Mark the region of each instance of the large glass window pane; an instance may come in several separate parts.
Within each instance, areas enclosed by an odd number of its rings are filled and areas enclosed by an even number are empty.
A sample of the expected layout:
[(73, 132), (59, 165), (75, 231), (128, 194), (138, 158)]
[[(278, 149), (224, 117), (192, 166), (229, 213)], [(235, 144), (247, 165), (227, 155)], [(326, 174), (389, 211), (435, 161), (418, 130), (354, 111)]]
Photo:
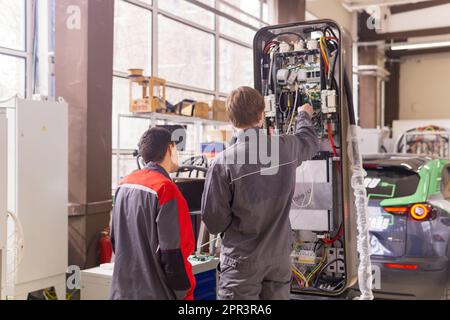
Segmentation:
[[(119, 179), (124, 177), (137, 169), (135, 158), (132, 156), (132, 152), (138, 148), (138, 142), (143, 133), (149, 128), (150, 124), (149, 120), (122, 118), (120, 125), (120, 146), (121, 150)], [(118, 114), (129, 114), (129, 83), (128, 79), (113, 77), (113, 116), (112, 131), (113, 149), (116, 150), (118, 146)], [(113, 162), (112, 171), (113, 187), (117, 185), (117, 157), (115, 151), (112, 158)]]
[(22, 97), (25, 97), (25, 59), (0, 54), (0, 101), (18, 94)]
[[(249, 44), (253, 44), (253, 39), (256, 33), (256, 31), (248, 28), (236, 22), (230, 20), (223, 17), (219, 17), (219, 23), (220, 31), (221, 33), (234, 38), (240, 40)], [(223, 3), (220, 3), (220, 10), (236, 18), (245, 23), (258, 29), (264, 25), (262, 23), (254, 19)]]
[(271, 12), (269, 10), (269, 6), (267, 2), (265, 2), (263, 3), (262, 12), (262, 20), (268, 23), (270, 23), (272, 19), (271, 18)]
[(117, 124), (118, 114), (129, 114), (129, 81), (126, 79), (117, 77), (113, 77), (113, 115), (112, 130), (113, 148), (117, 148)]
[[(167, 11), (185, 19), (190, 20), (196, 23), (211, 29), (214, 29), (214, 14), (202, 8), (190, 3), (183, 0), (165, 0), (158, 3), (160, 9)], [(199, 1), (202, 2), (210, 6), (210, 7), (214, 7), (214, 0), (203, 0)]]
[(114, 70), (126, 72), (131, 68), (140, 68), (145, 70), (145, 74), (151, 74), (151, 43), (152, 39), (151, 35), (152, 25), (151, 11), (139, 7), (125, 2), (121, 0), (116, 0), (115, 5), (114, 60)]
[(0, 0), (0, 47), (3, 47), (12, 49), (25, 51), (26, 25), (26, 17), (25, 0)]
[(224, 2), (228, 3), (258, 18), (260, 17), (261, 13), (261, 1), (259, 0), (224, 0)]
[(159, 21), (158, 34), (159, 39), (158, 44), (159, 76), (168, 81), (211, 90), (214, 90), (214, 55), (214, 35), (199, 30), (160, 15), (158, 21)]
[(228, 19), (220, 17), (220, 32), (225, 35), (232, 37), (235, 39), (242, 41), (249, 44), (252, 44), (256, 31), (252, 30), (232, 21)]
[(221, 39), (220, 42), (220, 91), (227, 94), (234, 89), (240, 86), (254, 86), (253, 80), (254, 76), (253, 71), (253, 53), (252, 49), (241, 46), (227, 40)]
[[(117, 135), (118, 133), (117, 122), (119, 114), (129, 114), (129, 81), (126, 79), (115, 77), (113, 79), (113, 122), (112, 126), (113, 130), (113, 148), (117, 148)], [(134, 119), (124, 119), (121, 120), (121, 136), (120, 138), (121, 148), (128, 149), (136, 149), (137, 147), (138, 140), (145, 130), (147, 130), (149, 126), (149, 121), (141, 121)]]

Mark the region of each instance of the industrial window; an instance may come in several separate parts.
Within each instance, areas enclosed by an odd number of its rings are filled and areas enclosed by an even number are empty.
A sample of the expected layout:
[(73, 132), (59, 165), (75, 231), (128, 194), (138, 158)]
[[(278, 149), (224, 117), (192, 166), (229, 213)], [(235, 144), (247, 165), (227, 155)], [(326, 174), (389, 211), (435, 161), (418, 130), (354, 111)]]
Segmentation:
[(29, 50), (32, 50), (27, 42), (28, 36), (27, 27), (30, 25), (27, 22), (27, 15), (31, 9), (31, 2), (24, 0), (0, 0), (0, 94), (0, 101), (5, 100), (17, 95), (25, 97), (29, 91), (28, 83), (31, 83), (31, 78), (27, 80), (27, 74), (30, 70)]
[[(158, 75), (168, 81), (203, 89), (214, 91), (214, 35), (183, 24), (175, 20), (159, 15), (158, 20)], [(175, 104), (178, 101), (170, 101)], [(169, 99), (174, 99), (170, 96)]]
[[(210, 102), (215, 98), (225, 98), (232, 89), (240, 85), (253, 85), (253, 59), (252, 49), (253, 37), (258, 29), (270, 23), (272, 0), (115, 0), (115, 9), (113, 119), (113, 155), (116, 151), (118, 138), (118, 114), (128, 113), (129, 91), (127, 72), (129, 68), (144, 68), (145, 74), (163, 78), (168, 81), (167, 100), (173, 104), (185, 99)], [(121, 148), (135, 149), (138, 138), (147, 127), (148, 122), (135, 120), (121, 122)], [(121, 161), (125, 166), (121, 171), (125, 174), (136, 167), (131, 156), (130, 161)], [(117, 176), (113, 174), (114, 181)]]
[(241, 85), (253, 86), (253, 50), (249, 48), (243, 47), (224, 39), (220, 39), (220, 92), (229, 92), (238, 86)]
[[(200, 25), (204, 27), (209, 29), (214, 30), (215, 24), (215, 18), (214, 13), (198, 6), (187, 1), (173, 0), (164, 0), (158, 2), (159, 9), (165, 11), (174, 15), (179, 18), (181, 18)], [(210, 7), (214, 7), (214, 0), (200, 0), (200, 2)]]
[(151, 58), (152, 52), (152, 15), (150, 11), (141, 9), (141, 8), (123, 1), (116, 1), (115, 5), (114, 36), (114, 70), (126, 73), (129, 68), (140, 68), (144, 69), (146, 73), (150, 73), (152, 69), (152, 62)]

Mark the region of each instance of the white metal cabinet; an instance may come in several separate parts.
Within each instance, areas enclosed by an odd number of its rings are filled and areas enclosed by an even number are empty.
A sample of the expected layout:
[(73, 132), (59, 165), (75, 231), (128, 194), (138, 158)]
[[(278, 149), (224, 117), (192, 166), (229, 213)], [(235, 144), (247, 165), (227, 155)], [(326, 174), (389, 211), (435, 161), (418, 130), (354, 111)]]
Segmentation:
[(6, 111), (1, 109), (0, 110), (0, 298), (1, 300), (5, 299), (6, 268), (6, 253), (7, 227), (6, 223), (7, 219), (7, 126)]

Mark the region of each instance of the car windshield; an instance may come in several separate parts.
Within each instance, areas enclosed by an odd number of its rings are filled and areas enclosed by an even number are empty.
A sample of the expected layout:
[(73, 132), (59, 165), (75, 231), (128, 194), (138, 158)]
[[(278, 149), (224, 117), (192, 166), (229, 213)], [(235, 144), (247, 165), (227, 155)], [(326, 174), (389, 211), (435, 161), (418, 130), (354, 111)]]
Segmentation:
[(366, 168), (367, 176), (365, 180), (365, 184), (369, 200), (371, 200), (404, 197), (412, 195), (416, 192), (420, 180), (419, 175), (411, 171), (394, 167), (386, 167), (382, 168)]

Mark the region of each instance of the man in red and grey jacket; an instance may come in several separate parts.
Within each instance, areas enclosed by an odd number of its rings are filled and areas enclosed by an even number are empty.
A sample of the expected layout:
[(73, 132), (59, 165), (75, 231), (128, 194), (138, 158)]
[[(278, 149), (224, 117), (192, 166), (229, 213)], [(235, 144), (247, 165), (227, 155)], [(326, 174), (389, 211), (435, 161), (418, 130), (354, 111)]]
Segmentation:
[(179, 189), (170, 178), (169, 173), (178, 170), (178, 163), (176, 146), (169, 131), (162, 128), (152, 128), (145, 133), (139, 142), (139, 150), (141, 155), (146, 163), (145, 169), (136, 171), (124, 179), (120, 184), (116, 194), (112, 220), (111, 239), (115, 256), (115, 264), (110, 294), (110, 298), (114, 300), (192, 300), (195, 286), (195, 279), (192, 272), (192, 267), (188, 260), (189, 255), (193, 253), (195, 247), (193, 231), (187, 204)]

